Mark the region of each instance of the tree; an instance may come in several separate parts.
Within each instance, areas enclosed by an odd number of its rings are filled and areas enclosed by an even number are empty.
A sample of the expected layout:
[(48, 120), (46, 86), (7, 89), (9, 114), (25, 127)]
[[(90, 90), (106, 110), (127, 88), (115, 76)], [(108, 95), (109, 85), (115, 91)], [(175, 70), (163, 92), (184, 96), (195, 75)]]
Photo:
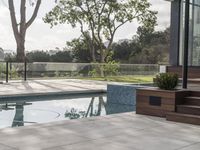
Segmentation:
[(27, 56), (26, 57), (29, 62), (49, 62), (50, 60), (50, 56), (47, 52), (41, 51), (35, 51), (27, 53)]
[(51, 61), (54, 62), (72, 62), (73, 59), (71, 55), (70, 51), (60, 51), (55, 54), (51, 56)]
[(141, 48), (140, 47), (136, 40), (122, 40), (117, 43), (114, 43), (112, 47), (114, 53), (113, 58), (117, 61), (121, 62), (122, 63), (127, 63), (127, 60), (128, 62), (130, 56), (134, 55), (139, 52)]
[(98, 46), (98, 50), (100, 54), (100, 63), (104, 63), (111, 49), (115, 34), (119, 28), (128, 22), (135, 20), (142, 24), (146, 27), (154, 27), (156, 23), (156, 16), (157, 12), (150, 10), (150, 3), (146, 0), (126, 0), (122, 1), (114, 0), (60, 0), (54, 9), (48, 13), (44, 19), (45, 22), (51, 24), (51, 27), (61, 23), (68, 23), (72, 25), (72, 27), (80, 27), (81, 33), (85, 38), (93, 60), (95, 63), (97, 60), (95, 53), (95, 42)]
[(27, 30), (33, 22), (37, 16), (38, 12), (41, 2), (41, 0), (37, 0), (37, 2), (35, 3), (32, 1), (30, 1), (30, 2), (32, 6), (35, 5), (35, 8), (33, 13), (30, 19), (27, 22), (26, 15), (26, 4), (27, 0), (21, 0), (20, 11), (20, 21), (18, 24), (17, 21), (15, 12), (15, 8), (13, 0), (8, 0), (10, 14), (12, 26), (13, 31), (17, 47), (17, 60), (21, 62), (25, 60), (25, 42), (26, 32)]
[[(93, 61), (92, 57), (92, 53), (91, 55), (89, 48), (87, 44), (87, 38), (86, 40), (84, 36), (83, 36), (78, 37), (80, 38), (74, 39), (72, 41), (68, 42), (67, 43), (68, 48), (72, 51), (73, 56), (76, 62), (83, 63), (89, 63)], [(96, 43), (94, 43), (95, 54), (94, 54), (95, 56), (95, 58), (98, 62), (100, 59), (99, 53), (96, 51), (98, 48), (98, 47)]]
[(26, 58), (29, 62), (72, 62), (73, 60), (72, 56), (70, 51), (62, 50), (64, 51), (59, 51), (56, 53), (52, 55), (49, 55), (51, 54), (47, 51), (34, 51), (27, 53)]
[(134, 55), (130, 56), (129, 61), (129, 63), (146, 64), (152, 64), (163, 63), (167, 63), (169, 58), (169, 46), (170, 40), (169, 38), (170, 32), (169, 28), (163, 31), (153, 31), (147, 32), (150, 31), (142, 27), (140, 27), (137, 32), (137, 36), (134, 36), (134, 41), (136, 38), (139, 48), (140, 46), (140, 51)]
[(166, 48), (166, 46), (161, 44), (156, 44), (158, 45), (154, 45), (150, 47), (147, 47), (143, 48), (141, 52), (131, 57), (130, 56), (129, 62), (137, 64), (157, 64), (165, 61), (166, 63), (167, 61), (167, 57), (165, 52)]
[(86, 44), (83, 39), (79, 38), (77, 39), (73, 39), (72, 41), (68, 42), (67, 41), (67, 45), (72, 52), (73, 57), (75, 60), (75, 62), (84, 63), (88, 63), (92, 62), (92, 59), (88, 48)]
[(14, 53), (9, 54), (11, 53), (7, 53), (6, 55), (5, 53), (4, 61), (15, 62), (16, 62), (16, 54)]
[(150, 30), (144, 27), (139, 27), (137, 31), (137, 35), (136, 38), (138, 39), (138, 43), (140, 43), (142, 47), (158, 44), (168, 44), (170, 43), (169, 40), (170, 33), (168, 32), (170, 32), (169, 28), (167, 28), (163, 31), (154, 31), (154, 29)]

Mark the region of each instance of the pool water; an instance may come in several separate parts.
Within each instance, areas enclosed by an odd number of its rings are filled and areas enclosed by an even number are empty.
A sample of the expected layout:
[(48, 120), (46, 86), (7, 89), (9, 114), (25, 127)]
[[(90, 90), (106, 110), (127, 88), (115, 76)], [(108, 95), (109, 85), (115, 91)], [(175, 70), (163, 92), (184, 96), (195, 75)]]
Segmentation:
[(126, 112), (135, 111), (135, 106), (129, 105), (124, 105), (109, 103), (105, 94), (97, 94), (93, 95), (89, 94), (89, 95), (72, 96), (68, 96), (40, 97), (28, 97), (15, 100), (0, 100), (0, 128), (24, 126), (33, 124), (38, 123), (44, 123), (62, 120), (66, 120), (82, 118), (107, 115), (112, 114)]

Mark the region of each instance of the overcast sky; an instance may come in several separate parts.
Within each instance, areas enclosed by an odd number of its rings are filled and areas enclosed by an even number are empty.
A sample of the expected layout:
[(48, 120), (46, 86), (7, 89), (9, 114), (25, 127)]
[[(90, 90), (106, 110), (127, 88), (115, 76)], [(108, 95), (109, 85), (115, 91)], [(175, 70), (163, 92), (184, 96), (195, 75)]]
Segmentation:
[[(61, 48), (65, 47), (66, 41), (70, 41), (72, 39), (80, 36), (80, 32), (79, 29), (72, 29), (70, 25), (60, 25), (55, 27), (51, 29), (49, 24), (45, 24), (42, 19), (43, 16), (52, 9), (55, 4), (54, 1), (56, 0), (43, 0), (40, 9), (38, 16), (35, 21), (30, 27), (27, 32), (26, 41), (26, 50), (46, 50), (55, 49), (55, 47), (57, 47)], [(0, 0), (0, 46), (4, 49), (10, 49), (15, 50), (16, 46), (14, 38), (12, 31), (11, 24), (8, 7), (6, 4), (6, 0)], [(158, 25), (155, 30), (162, 30), (169, 26), (170, 22), (170, 3), (163, 0), (149, 0), (152, 4), (152, 9), (158, 11)], [(125, 39), (132, 38), (132, 37), (135, 33), (138, 26), (136, 22), (132, 22), (134, 23), (129, 23), (122, 27), (116, 34), (115, 41), (117, 41), (121, 39)], [(31, 13), (29, 9), (28, 16), (29, 17)], [(18, 11), (16, 7), (16, 9), (16, 14)], [(18, 1), (19, 3), (19, 0), (15, 0), (16, 2)]]

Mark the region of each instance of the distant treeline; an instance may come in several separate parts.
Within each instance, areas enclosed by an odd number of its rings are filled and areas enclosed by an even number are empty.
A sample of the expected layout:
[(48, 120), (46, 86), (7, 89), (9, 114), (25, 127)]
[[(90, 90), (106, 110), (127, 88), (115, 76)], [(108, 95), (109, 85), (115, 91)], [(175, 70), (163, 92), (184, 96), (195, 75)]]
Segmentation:
[[(169, 41), (170, 41), (169, 37), (170, 33), (169, 32), (169, 28), (163, 31), (149, 31), (142, 28), (138, 28), (137, 34), (131, 39), (120, 40), (112, 45), (112, 49), (110, 51), (112, 55), (112, 59), (120, 63), (135, 64), (151, 64), (164, 63), (168, 63), (169, 47)], [(88, 49), (86, 44), (85, 39), (80, 37), (69, 42), (67, 42), (66, 48), (63, 49), (54, 54), (51, 54), (47, 51), (34, 51), (26, 53), (26, 60), (30, 62), (68, 62), (87, 63), (91, 63), (92, 61), (91, 53)], [(17, 56), (13, 55), (6, 55), (5, 60), (8, 61), (15, 61)], [(96, 57), (97, 59), (99, 55), (98, 50), (98, 46), (94, 46), (97, 50)]]

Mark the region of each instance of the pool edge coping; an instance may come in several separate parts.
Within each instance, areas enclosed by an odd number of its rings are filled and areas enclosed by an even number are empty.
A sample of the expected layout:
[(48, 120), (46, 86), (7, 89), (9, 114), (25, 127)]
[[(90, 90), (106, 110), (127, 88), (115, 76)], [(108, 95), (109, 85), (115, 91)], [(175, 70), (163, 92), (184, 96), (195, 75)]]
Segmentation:
[(94, 94), (103, 93), (107, 93), (107, 90), (102, 89), (100, 90), (90, 90), (74, 91), (62, 91), (52, 92), (36, 93), (28, 93), (14, 94), (4, 95), (0, 95), (0, 102), (1, 100), (1, 99), (6, 98), (14, 98), (27, 97), (42, 96), (54, 96), (59, 95), (57, 96), (65, 95), (69, 95), (84, 94)]

